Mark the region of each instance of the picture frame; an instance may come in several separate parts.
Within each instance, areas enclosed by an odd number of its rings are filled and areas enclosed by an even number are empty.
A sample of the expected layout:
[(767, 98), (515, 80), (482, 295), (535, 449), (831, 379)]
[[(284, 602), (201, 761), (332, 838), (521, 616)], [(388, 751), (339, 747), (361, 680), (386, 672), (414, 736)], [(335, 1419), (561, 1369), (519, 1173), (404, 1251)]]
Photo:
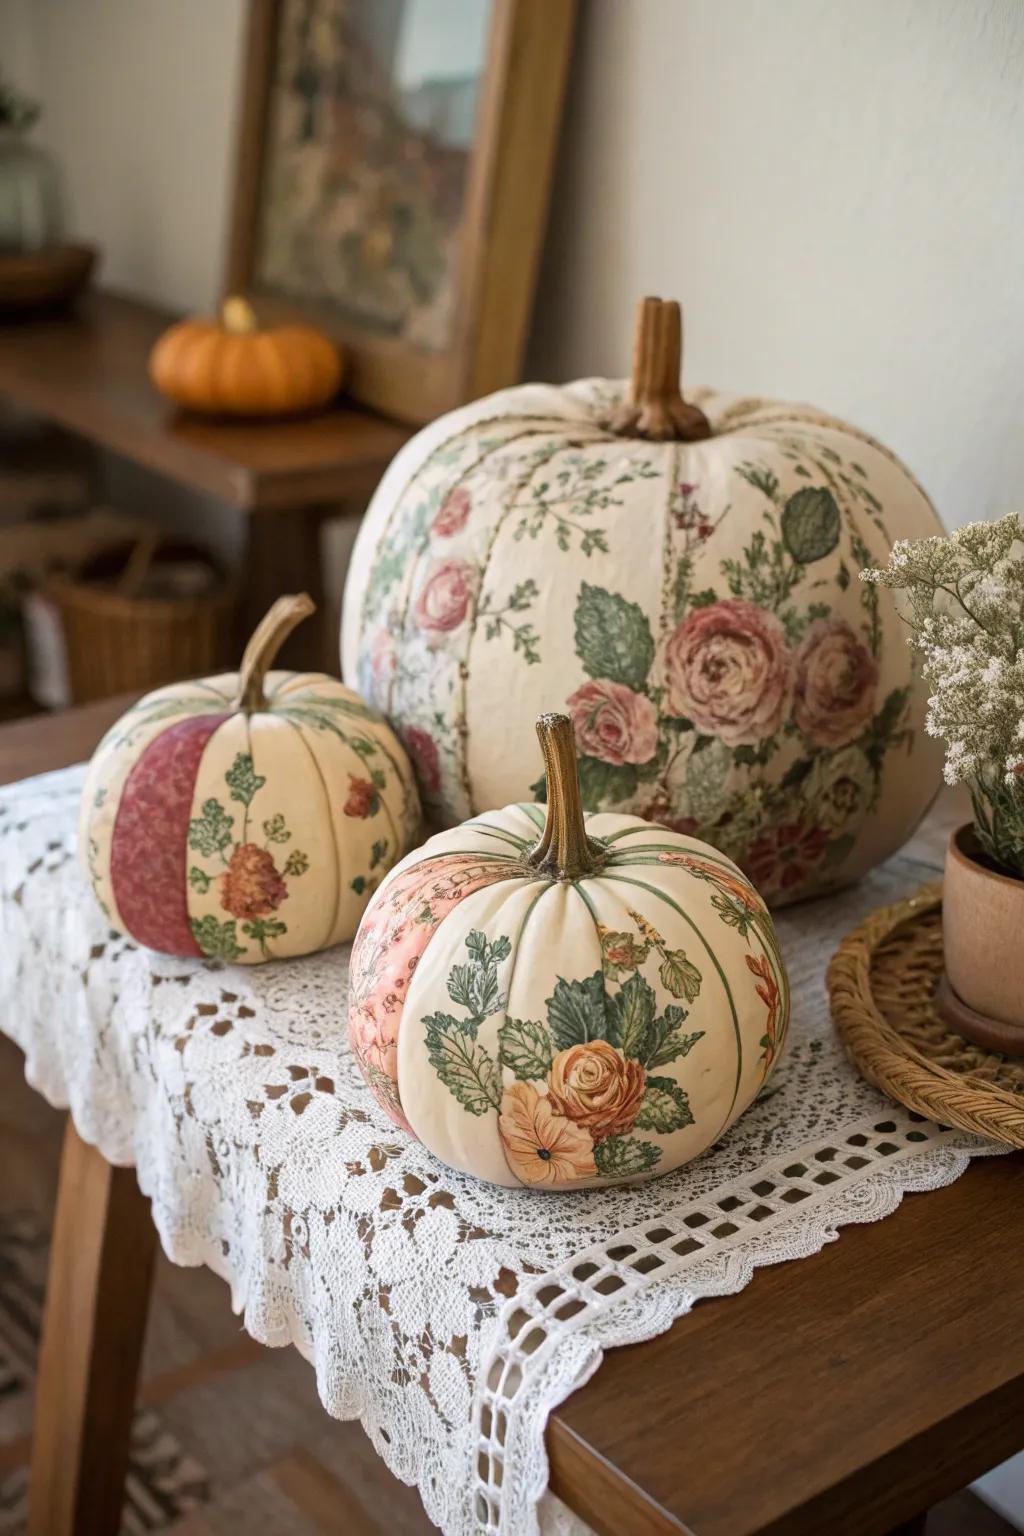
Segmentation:
[[(422, 424), (466, 401), (518, 381), (538, 274), (577, 0), (445, 0), (444, 9), (473, 6), (467, 17), (482, 31), (479, 77), (466, 82), (425, 80), (404, 93), (360, 47), (357, 24), (377, 31), (388, 14), (399, 29), (404, 6), (435, 4), (429, 0), (249, 0), (225, 289), (248, 294), (265, 321), (306, 320), (339, 341), (346, 355), (346, 393), (354, 400), (404, 422)], [(474, 94), (468, 142), (452, 145), (432, 125), (466, 98)], [(420, 10), (420, 32), (434, 25), (433, 15)], [(426, 128), (410, 119), (427, 110)], [(316, 291), (349, 284), (341, 294)]]

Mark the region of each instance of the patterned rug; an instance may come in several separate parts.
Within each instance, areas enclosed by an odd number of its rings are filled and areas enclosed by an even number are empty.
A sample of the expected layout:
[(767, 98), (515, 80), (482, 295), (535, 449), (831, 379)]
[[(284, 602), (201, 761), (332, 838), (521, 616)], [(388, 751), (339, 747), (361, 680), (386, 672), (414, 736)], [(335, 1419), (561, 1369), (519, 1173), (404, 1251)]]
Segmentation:
[[(31, 1427), (31, 1406), (48, 1255), (48, 1235), (33, 1212), (0, 1213), (0, 1469), (5, 1466), (3, 1451), (23, 1442)], [(141, 1407), (134, 1416), (121, 1536), (135, 1536), (164, 1529), (210, 1498), (210, 1482), (206, 1470), (182, 1448), (154, 1410)], [(27, 1526), (28, 1466), (21, 1456), (17, 1466), (0, 1471), (0, 1536), (22, 1536)]]

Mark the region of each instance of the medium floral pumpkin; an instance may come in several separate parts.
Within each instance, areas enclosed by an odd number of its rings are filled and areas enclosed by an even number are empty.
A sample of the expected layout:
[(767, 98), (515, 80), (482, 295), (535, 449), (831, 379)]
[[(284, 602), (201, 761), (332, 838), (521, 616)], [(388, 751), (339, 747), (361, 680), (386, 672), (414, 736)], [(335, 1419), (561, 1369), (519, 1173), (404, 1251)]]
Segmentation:
[(276, 652), (295, 624), (314, 610), (308, 596), (279, 598), (256, 630), (246, 650), (240, 672), (163, 687), (140, 700), (110, 730), (93, 757), (83, 791), (79, 832), (80, 856), (110, 925), (150, 948), (181, 956), (210, 956), (246, 964), (307, 953), (351, 938), (373, 889), (416, 839), (420, 810), (409, 762), (389, 727), (347, 688), (324, 674), (268, 672)]
[(219, 319), (195, 317), (173, 324), (156, 342), (150, 358), (150, 375), (158, 390), (181, 406), (203, 414), (272, 417), (295, 414), (324, 405), (337, 394), (342, 378), (342, 358), (337, 346), (312, 326), (292, 324), (261, 328), (249, 302), (237, 296), (225, 300)]
[(351, 957), (349, 1027), (351, 1048), (376, 1098), (390, 1117), (449, 1165), (499, 1184), (552, 1190), (574, 1188), (669, 1171), (703, 1151), (737, 1119), (761, 1087), (782, 1051), (789, 1019), (789, 988), (775, 932), (764, 902), (732, 862), (698, 840), (624, 815), (582, 813), (571, 721), (564, 715), (546, 715), (537, 723), (547, 770), (548, 804), (512, 805), (436, 835), (394, 869), (378, 890), (361, 923)]
[(345, 675), (393, 722), (415, 762), (428, 814), (444, 824), (537, 792), (522, 727), (553, 699), (563, 701), (576, 726), (585, 806), (635, 813), (708, 839), (740, 863), (772, 901), (788, 900), (857, 876), (902, 843), (939, 784), (939, 756), (922, 731), (926, 698), (893, 611), (856, 578), (860, 567), (884, 562), (894, 539), (936, 533), (941, 527), (924, 493), (888, 451), (853, 427), (813, 409), (699, 392), (700, 407), (684, 403), (679, 391), (679, 306), (646, 299), (641, 307), (632, 388), (599, 380), (509, 389), (451, 414), (421, 432), (396, 458), (364, 519), (347, 583), (343, 640)]

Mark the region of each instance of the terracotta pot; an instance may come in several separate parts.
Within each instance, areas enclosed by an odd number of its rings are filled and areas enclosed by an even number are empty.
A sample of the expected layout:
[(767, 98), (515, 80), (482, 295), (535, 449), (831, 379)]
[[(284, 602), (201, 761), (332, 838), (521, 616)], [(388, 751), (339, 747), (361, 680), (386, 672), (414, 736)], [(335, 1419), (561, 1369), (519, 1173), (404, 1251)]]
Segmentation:
[(1019, 1042), (1014, 1041), (1017, 1052), (1024, 1047), (1024, 880), (1001, 874), (986, 864), (971, 823), (964, 824), (951, 835), (946, 857), (943, 893), (943, 937), (946, 974), (956, 999), (995, 1025), (1009, 1026), (1014, 1035), (1020, 1030)]

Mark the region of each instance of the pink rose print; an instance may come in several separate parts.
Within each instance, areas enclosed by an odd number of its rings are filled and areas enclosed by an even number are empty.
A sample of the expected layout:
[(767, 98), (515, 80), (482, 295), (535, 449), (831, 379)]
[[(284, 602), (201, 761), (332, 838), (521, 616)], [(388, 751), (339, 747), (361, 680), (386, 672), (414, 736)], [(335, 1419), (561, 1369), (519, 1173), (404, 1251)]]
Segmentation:
[(578, 747), (581, 752), (614, 765), (646, 763), (656, 754), (658, 741), (656, 708), (649, 699), (620, 683), (602, 679), (586, 682), (567, 699), (567, 709), (573, 722)]
[(754, 744), (777, 731), (786, 712), (792, 684), (792, 663), (781, 622), (773, 615), (741, 599), (725, 599), (691, 612), (668, 639), (662, 656), (668, 711), (691, 720), (699, 731), (718, 736), (728, 745)]
[(394, 673), (397, 661), (393, 639), (386, 629), (379, 629), (368, 647), (370, 673), (375, 685), (385, 690)]
[(446, 634), (458, 628), (466, 618), (475, 588), (477, 573), (475, 567), (466, 561), (454, 559), (440, 562), (434, 566), (420, 592), (415, 605), (415, 620), (419, 629), (429, 636)]
[(441, 788), (441, 774), (438, 747), (433, 738), (422, 728), (408, 725), (401, 733), (403, 742), (412, 760), (417, 780), (423, 793), (428, 796), (437, 795)]
[(848, 744), (859, 736), (873, 715), (879, 670), (870, 653), (847, 622), (838, 618), (816, 619), (808, 629), (796, 655), (796, 677), (793, 712), (796, 722), (809, 741), (818, 746), (838, 748)]
[(433, 521), (432, 532), (436, 537), (452, 537), (463, 529), (468, 519), (471, 508), (471, 500), (469, 492), (464, 488), (458, 487), (449, 493)]

